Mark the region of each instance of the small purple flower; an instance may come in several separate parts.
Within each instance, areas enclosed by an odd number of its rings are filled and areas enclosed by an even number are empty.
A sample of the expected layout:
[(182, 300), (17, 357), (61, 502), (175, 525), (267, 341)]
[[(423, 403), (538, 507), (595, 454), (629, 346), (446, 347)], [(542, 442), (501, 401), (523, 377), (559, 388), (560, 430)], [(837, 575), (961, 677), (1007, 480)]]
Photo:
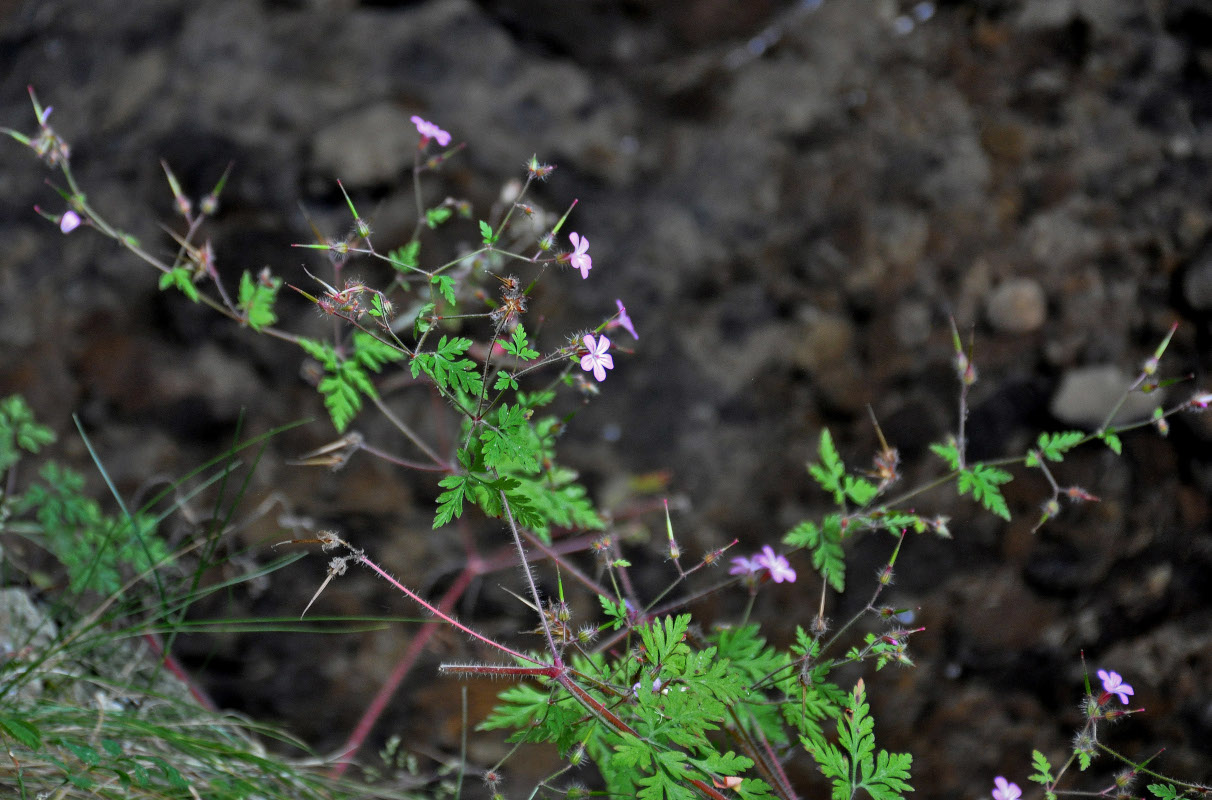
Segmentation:
[(583, 279), (587, 279), (589, 271), (592, 267), (592, 259), (588, 254), (589, 243), (587, 238), (579, 236), (575, 231), (570, 234), (570, 240), (575, 249), (569, 258), (571, 265), (575, 268), (581, 271)]
[(752, 559), (741, 556), (731, 558), (732, 565), (729, 571), (729, 575), (737, 575), (746, 576), (755, 574), (765, 567), (763, 564), (758, 563), (759, 556)]
[(638, 341), (638, 334), (635, 329), (633, 322), (629, 316), (625, 307), (621, 299), (616, 299), (616, 303), (618, 310), (617, 318), (615, 322), (618, 326), (623, 328), (632, 335), (634, 339)]
[(1128, 705), (1129, 701), (1129, 696), (1134, 694), (1133, 687), (1123, 682), (1121, 675), (1114, 671), (1098, 670), (1097, 675), (1101, 679), (1104, 691), (1106, 696), (1116, 695), (1122, 704)]
[(64, 213), (60, 219), (59, 224), (60, 229), (63, 234), (67, 234), (78, 228), (82, 221), (78, 214), (75, 211), (69, 210)]
[(597, 381), (604, 381), (606, 376), (605, 369), (613, 369), (613, 357), (606, 352), (610, 346), (610, 340), (604, 335), (600, 336), (595, 344), (593, 335), (587, 334), (582, 341), (589, 352), (581, 358), (580, 364), (583, 370), (592, 371)]
[(1212, 392), (1203, 392), (1195, 394), (1188, 402), (1189, 407), (1205, 410), (1212, 404)]
[(417, 115), (412, 115), (411, 120), (416, 127), (418, 132), (422, 137), (422, 145), (431, 138), (436, 140), (440, 146), (445, 147), (451, 142), (451, 136), (447, 131), (443, 130), (433, 123), (425, 120)]
[(777, 583), (796, 581), (796, 574), (785, 557), (775, 553), (768, 544), (762, 548), (762, 553), (754, 557), (754, 561), (769, 570), (771, 579)]
[(994, 800), (1018, 800), (1022, 794), (1020, 787), (1016, 784), (1008, 781), (1002, 776), (995, 777), (995, 788), (992, 794)]

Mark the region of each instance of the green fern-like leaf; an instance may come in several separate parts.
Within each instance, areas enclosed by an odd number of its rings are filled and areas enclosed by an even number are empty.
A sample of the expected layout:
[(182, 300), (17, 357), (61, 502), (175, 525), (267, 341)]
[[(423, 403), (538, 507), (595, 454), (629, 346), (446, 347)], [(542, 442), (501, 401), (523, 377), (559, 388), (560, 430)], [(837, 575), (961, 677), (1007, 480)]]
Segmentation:
[(163, 290), (171, 287), (175, 287), (188, 297), (193, 302), (198, 302), (200, 298), (198, 291), (194, 284), (191, 270), (183, 266), (179, 266), (161, 275), (159, 282), (159, 288)]
[(1025, 463), (1026, 467), (1035, 467), (1040, 465), (1039, 456), (1051, 461), (1062, 462), (1065, 453), (1077, 446), (1086, 438), (1086, 434), (1079, 431), (1070, 431), (1060, 433), (1042, 434), (1038, 437), (1036, 448), (1028, 454)]
[(351, 358), (342, 358), (331, 345), (300, 337), (298, 345), (306, 352), (322, 364), (327, 374), (319, 383), (317, 388), (323, 396), (325, 405), (338, 432), (343, 432), (363, 406), (362, 395), (374, 399), (379, 396), (366, 370), (378, 372), (384, 364), (403, 358), (403, 354), (397, 349), (359, 330), (353, 337), (353, 353)]
[(454, 290), (454, 282), (453, 278), (447, 275), (435, 275), (431, 277), (431, 283), (436, 289), (440, 296), (452, 307), (457, 306), (457, 299)]
[(535, 472), (540, 468), (536, 455), (537, 443), (528, 421), (528, 412), (520, 406), (511, 406), (504, 404), (496, 412), (496, 424), (491, 427), (485, 426), (479, 436), (483, 446), (484, 463), (490, 469), (517, 469), (529, 473)]
[(482, 381), (476, 363), (461, 356), (472, 346), (471, 339), (460, 337), (449, 338), (443, 335), (434, 351), (414, 354), (410, 367), (413, 377), (417, 377), (421, 371), (430, 376), (441, 389), (446, 390), (452, 387), (477, 397), (483, 393)]
[(242, 276), (238, 296), (238, 306), (244, 313), (248, 325), (257, 331), (272, 325), (278, 320), (273, 308), (276, 301), (278, 292), (283, 283), (282, 278), (270, 277), (266, 269), (263, 278), (253, 279), (249, 272), (245, 271)]
[(914, 791), (909, 783), (912, 758), (910, 754), (896, 754), (881, 750), (876, 752), (874, 733), (874, 721), (869, 715), (870, 709), (866, 702), (864, 682), (860, 680), (847, 698), (845, 713), (838, 718), (838, 746), (831, 745), (820, 735), (802, 737), (803, 744), (813, 756), (822, 772), (832, 782), (832, 797), (836, 800), (849, 800), (861, 789), (875, 800), (898, 800), (904, 793)]
[(38, 472), (42, 482), (29, 488), (16, 505), (17, 513), (32, 512), (50, 549), (66, 568), (74, 591), (95, 590), (110, 595), (122, 586), (127, 572), (139, 573), (167, 560), (168, 550), (161, 538), (155, 534), (155, 519), (137, 514), (131, 520), (104, 516), (98, 503), (83, 494), (84, 480), (82, 475), (50, 461)]
[(539, 352), (530, 348), (524, 327), (520, 323), (514, 330), (511, 337), (511, 341), (501, 341), (501, 345), (504, 350), (509, 353), (516, 356), (524, 361), (534, 360), (540, 355)]
[(1011, 474), (1003, 470), (983, 464), (976, 464), (970, 468), (960, 471), (957, 483), (958, 492), (962, 496), (969, 493), (988, 510), (1007, 521), (1012, 519), (1004, 497), (998, 487), (1012, 480)]
[(953, 439), (944, 444), (936, 443), (930, 445), (929, 449), (946, 462), (951, 470), (957, 470), (959, 467), (959, 457), (958, 446)]
[(360, 365), (375, 372), (379, 372), (384, 365), (404, 359), (405, 355), (398, 347), (361, 331), (356, 331), (353, 336), (354, 350), (354, 358)]
[(835, 502), (841, 506), (844, 502), (844, 493), (842, 485), (842, 481), (845, 471), (844, 465), (835, 447), (829, 429), (822, 429), (818, 450), (820, 462), (808, 465), (808, 471), (822, 488), (833, 495)]
[(406, 245), (389, 252), (388, 259), (393, 268), (402, 273), (414, 272), (418, 271), (420, 241), (412, 241)]
[(13, 395), (0, 400), (0, 474), (21, 460), (21, 450), (30, 453), (37, 453), (42, 447), (55, 442), (55, 436), (52, 430), (35, 422), (32, 411), (21, 396)]
[(437, 497), (437, 510), (432, 528), (436, 529), (448, 523), (454, 518), (461, 517), (463, 510), (463, 503), (467, 496), (469, 477), (464, 475), (450, 475), (439, 481), (439, 485), (447, 489)]
[(804, 521), (787, 533), (783, 538), (783, 542), (792, 547), (801, 547), (810, 551), (813, 566), (829, 584), (838, 592), (845, 592), (845, 568), (844, 551), (841, 544), (842, 535), (841, 518), (839, 514), (830, 514), (823, 519), (820, 528), (813, 521)]
[(676, 659), (683, 663), (690, 650), (683, 640), (689, 627), (691, 619), (690, 615), (685, 614), (675, 617), (667, 617), (655, 620), (649, 625), (639, 628), (640, 635), (646, 647), (646, 658), (651, 664), (662, 665)]

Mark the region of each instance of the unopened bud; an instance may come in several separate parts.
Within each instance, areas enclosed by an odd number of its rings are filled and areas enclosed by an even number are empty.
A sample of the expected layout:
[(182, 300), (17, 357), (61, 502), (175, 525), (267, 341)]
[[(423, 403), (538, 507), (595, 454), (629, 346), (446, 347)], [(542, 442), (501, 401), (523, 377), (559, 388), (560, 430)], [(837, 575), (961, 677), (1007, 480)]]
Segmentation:
[(59, 221), (59, 226), (62, 233), (67, 234), (76, 229), (81, 223), (81, 219), (75, 211), (69, 210), (63, 214)]
[(886, 586), (893, 582), (894, 571), (891, 565), (887, 565), (881, 569), (878, 577), (879, 585)]
[(526, 164), (527, 173), (530, 177), (541, 181), (546, 179), (554, 170), (555, 166), (538, 162), (536, 155), (532, 157)]

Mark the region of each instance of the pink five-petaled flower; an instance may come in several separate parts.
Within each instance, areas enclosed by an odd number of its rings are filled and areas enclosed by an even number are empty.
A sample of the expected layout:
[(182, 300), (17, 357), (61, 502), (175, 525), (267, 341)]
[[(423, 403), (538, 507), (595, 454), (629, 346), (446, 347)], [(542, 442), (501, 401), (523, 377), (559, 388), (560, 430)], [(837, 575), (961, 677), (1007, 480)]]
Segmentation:
[(411, 120), (416, 127), (418, 132), (422, 137), (422, 146), (426, 143), (428, 139), (435, 139), (440, 146), (444, 147), (448, 145), (451, 139), (451, 135), (447, 131), (443, 130), (433, 123), (425, 120), (417, 115), (412, 115)]
[(1129, 696), (1134, 694), (1133, 687), (1123, 682), (1121, 676), (1114, 671), (1098, 670), (1097, 674), (1103, 683), (1104, 696), (1100, 702), (1104, 702), (1111, 695), (1116, 695), (1122, 704), (1129, 705)]
[(995, 788), (992, 794), (994, 800), (1018, 800), (1022, 794), (1020, 787), (1016, 784), (1008, 781), (1002, 776), (995, 777)]
[(81, 219), (75, 211), (69, 210), (62, 215), (59, 222), (59, 226), (62, 233), (67, 234), (76, 229), (81, 223)]
[(777, 583), (785, 582), (795, 582), (796, 574), (784, 556), (775, 553), (770, 546), (766, 545), (762, 549), (761, 553), (754, 557), (754, 561), (767, 569), (772, 580)]
[(635, 329), (633, 322), (629, 316), (625, 307), (621, 299), (616, 299), (616, 303), (618, 310), (617, 318), (614, 324), (623, 328), (632, 335), (634, 340), (638, 341), (638, 334)]
[(597, 381), (604, 381), (606, 376), (605, 369), (613, 369), (613, 357), (606, 352), (610, 346), (610, 340), (604, 335), (600, 336), (595, 344), (593, 335), (587, 334), (583, 338), (584, 345), (589, 352), (582, 357), (580, 363), (583, 370), (592, 371)]
[(570, 241), (575, 249), (568, 259), (573, 267), (581, 271), (583, 279), (587, 279), (589, 271), (592, 267), (592, 258), (588, 254), (589, 243), (587, 238), (579, 236), (575, 231), (570, 234)]
[(735, 575), (746, 576), (755, 574), (765, 567), (758, 560), (760, 555), (751, 559), (741, 556), (731, 558), (732, 565), (729, 571), (729, 575)]

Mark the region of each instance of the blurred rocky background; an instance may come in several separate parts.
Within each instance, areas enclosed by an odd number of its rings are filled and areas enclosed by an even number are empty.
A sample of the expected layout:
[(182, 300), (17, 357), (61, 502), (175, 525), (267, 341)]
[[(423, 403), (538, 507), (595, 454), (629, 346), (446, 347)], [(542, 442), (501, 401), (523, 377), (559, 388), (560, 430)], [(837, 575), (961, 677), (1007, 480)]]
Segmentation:
[[(983, 0), (915, 4), (884, 0), (481, 0), (11, 1), (0, 3), (0, 126), (34, 129), (25, 85), (33, 85), (73, 149), (73, 164), (93, 206), (163, 255), (175, 249), (158, 224), (176, 224), (160, 158), (199, 197), (235, 162), (211, 236), (225, 280), (267, 265), (297, 286), (322, 261), (289, 245), (314, 239), (299, 203), (327, 235), (349, 228), (338, 177), (389, 247), (412, 231), (412, 113), (434, 120), (467, 145), (426, 196), (458, 195), (487, 210), (531, 153), (559, 168), (533, 199), (555, 211), (580, 198), (570, 226), (592, 240), (593, 274), (549, 274), (531, 308), (546, 346), (613, 313), (615, 297), (625, 300), (642, 338), (573, 421), (561, 448), (603, 507), (621, 513), (646, 501), (636, 487), (666, 480), (682, 545), (694, 555), (737, 538), (750, 549), (829, 509), (803, 468), (827, 425), (848, 462), (865, 468), (878, 445), (868, 406), (904, 459), (904, 489), (940, 472), (925, 446), (954, 429), (957, 403), (948, 317), (975, 334), (976, 383), (969, 422), (974, 457), (1022, 453), (1038, 430), (1092, 426), (1176, 321), (1162, 372), (1195, 378), (1168, 391), (1173, 402), (1207, 384), (1212, 358), (1212, 5), (1194, 0)], [(914, 499), (916, 509), (950, 516), (954, 540), (908, 539), (889, 600), (917, 609), (916, 670), (887, 669), (871, 682), (881, 747), (913, 751), (919, 797), (986, 797), (996, 773), (1025, 784), (1033, 747), (1060, 762), (1077, 719), (1082, 663), (1121, 671), (1147, 710), (1111, 733), (1118, 750), (1142, 758), (1166, 747), (1157, 765), (1180, 777), (1212, 781), (1212, 531), (1212, 416), (1180, 415), (1164, 440), (1150, 428), (1124, 436), (1124, 457), (1090, 446), (1058, 467), (1058, 479), (1101, 496), (1031, 533), (1049, 488), (1038, 474), (1015, 472), (1008, 525), (941, 491)], [(6, 139), (0, 166), (0, 396), (19, 391), (62, 436), (54, 456), (90, 470), (69, 415), (76, 411), (128, 498), (223, 451), (242, 422), (245, 435), (308, 416), (321, 420), (274, 439), (254, 474), (249, 506), (280, 496), (275, 511), (231, 546), (268, 561), (281, 510), (343, 530), (413, 585), (432, 593), (447, 586), (464, 557), (457, 537), (428, 533), (436, 477), (403, 473), (363, 455), (337, 474), (284, 462), (335, 437), (293, 351), (157, 289), (153, 270), (87, 229), (64, 237), (31, 207), (58, 208), (43, 165)], [(187, 638), (181, 650), (221, 704), (286, 724), (321, 750), (337, 746), (417, 628), (405, 623), (367, 634)], [(457, 684), (432, 678), (438, 660), (468, 657), (468, 642), (451, 635), (438, 641), (376, 731), (430, 756), (459, 751)], [(324, 574), (319, 554), (204, 609), (217, 616), (297, 615)], [(416, 615), (370, 576), (349, 576), (327, 590), (313, 614)], [(530, 622), (500, 586), (518, 589), (509, 570), (480, 583), (459, 612), (508, 637)], [(817, 583), (799, 560), (800, 583), (764, 590), (757, 607), (783, 638), (816, 609)], [(874, 536), (856, 542), (850, 592), (829, 610), (837, 621), (863, 605), (893, 540)], [(659, 590), (671, 576), (657, 537), (631, 545), (639, 579)], [(324, 326), (298, 298), (283, 296), (285, 323), (318, 334)], [(354, 427), (401, 454), (407, 446), (368, 413)], [(391, 400), (421, 419), (441, 406), (402, 388)], [(697, 609), (726, 620), (745, 604), (740, 589)], [(482, 766), (500, 756), (496, 736), (474, 737), (472, 755)], [(499, 686), (473, 686), (473, 719), (485, 712)], [(814, 769), (801, 751), (789, 766), (806, 793)], [(462, 532), (500, 535), (474, 513)], [(659, 534), (664, 520), (649, 513), (631, 522)]]

